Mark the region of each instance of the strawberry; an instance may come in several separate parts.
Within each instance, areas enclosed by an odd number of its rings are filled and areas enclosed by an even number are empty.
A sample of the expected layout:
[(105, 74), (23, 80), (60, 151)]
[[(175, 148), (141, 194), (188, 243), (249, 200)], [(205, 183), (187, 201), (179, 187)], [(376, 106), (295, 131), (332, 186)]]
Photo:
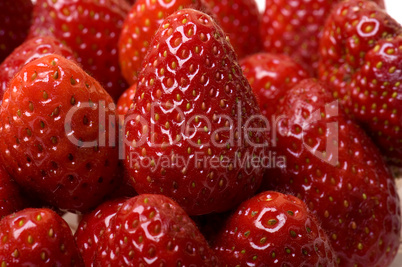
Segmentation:
[(0, 166), (0, 219), (7, 215), (22, 209), (27, 206), (28, 203), (24, 196), (19, 187), (15, 182), (5, 170), (3, 166)]
[(264, 189), (277, 189), (283, 192), (291, 192), (303, 200), (320, 220), (329, 237), (338, 257), (339, 266), (388, 266), (398, 251), (401, 227), (400, 204), (394, 181), (379, 152), (370, 139), (345, 114), (323, 84), (318, 83), (314, 80), (304, 80), (286, 93), (283, 104), (278, 108), (276, 115), (283, 117), (278, 121), (277, 132), (276, 154), (286, 158), (286, 167), (268, 170), (271, 179), (265, 181)]
[(96, 254), (98, 242), (105, 231), (109, 226), (112, 219), (123, 204), (127, 199), (117, 199), (115, 200), (107, 201), (102, 204), (93, 211), (83, 216), (75, 233), (75, 240), (83, 259), (85, 266), (92, 266)]
[(276, 112), (276, 107), (282, 100), (287, 91), (302, 80), (309, 77), (307, 71), (289, 57), (285, 55), (264, 53), (259, 53), (247, 57), (241, 60), (240, 63), (244, 75), (248, 80), (258, 101), (262, 114), (269, 119)]
[[(265, 51), (275, 53), (284, 53), (290, 56), (305, 67), (312, 75), (317, 73), (319, 54), (319, 41), (322, 35), (323, 26), (331, 10), (336, 3), (341, 2), (341, 0), (329, 0), (325, 1), (319, 0), (295, 0), (290, 3), (288, 0), (266, 0), (266, 8), (263, 14), (261, 25), (261, 36)], [(383, 5), (383, 0), (374, 0)]]
[(213, 246), (218, 257), (228, 266), (336, 266), (336, 256), (331, 246), (329, 239), (316, 218), (302, 201), (296, 197), (275, 192), (263, 192), (244, 202), (240, 206), (226, 222), (224, 227), (217, 235)]
[(260, 29), (260, 13), (257, 4), (255, 0), (205, 0), (212, 13), (222, 28), (228, 35), (230, 37), (230, 41), (239, 58), (242, 58), (248, 55), (262, 51), (262, 44), (259, 33)]
[(99, 243), (95, 261), (95, 266), (122, 266), (122, 265), (133, 266), (217, 266), (217, 260), (213, 252), (209, 247), (205, 239), (201, 234), (194, 223), (177, 203), (165, 196), (161, 195), (152, 195), (144, 194), (127, 200), (111, 220), (108, 229), (102, 237)]
[(228, 210), (254, 193), (259, 187), (264, 171), (260, 160), (265, 154), (267, 141), (263, 119), (251, 89), (237, 62), (235, 53), (220, 27), (207, 14), (191, 9), (184, 9), (173, 14), (164, 21), (157, 32), (144, 61), (144, 67), (139, 76), (139, 81), (133, 107), (127, 114), (124, 133), (126, 133), (126, 167), (132, 177), (133, 186), (139, 194), (146, 193), (162, 193), (174, 199), (191, 215), (197, 215)]
[(117, 43), (125, 17), (130, 8), (129, 4), (123, 0), (60, 0), (56, 1), (52, 0), (37, 0), (34, 10), (34, 21), (30, 31), (30, 36), (44, 36), (51, 35), (60, 40), (72, 49), (77, 55), (77, 60), (83, 67), (88, 72), (101, 83), (101, 84), (116, 101), (121, 94), (127, 87), (120, 70), (118, 62), (118, 50)]
[(3, 95), (7, 88), (7, 84), (22, 67), (29, 62), (46, 55), (52, 54), (56, 54), (61, 55), (71, 60), (75, 60), (73, 53), (69, 48), (64, 45), (59, 41), (52, 37), (38, 37), (36, 38), (28, 39), (11, 53), (0, 65), (0, 104), (1, 104)]
[(4, 96), (0, 112), (0, 156), (7, 170), (26, 191), (35, 193), (38, 197), (59, 208), (82, 212), (97, 205), (107, 193), (111, 192), (116, 181), (116, 174), (118, 166), (117, 148), (113, 147), (113, 139), (116, 135), (113, 100), (97, 82), (73, 62), (58, 55), (49, 55), (33, 61), (24, 66), (10, 82), (9, 86)]
[(137, 87), (137, 84), (134, 84), (124, 92), (120, 97), (117, 103), (117, 113), (120, 115), (126, 115), (131, 106), (132, 106), (133, 102)]
[(31, 21), (33, 5), (31, 0), (18, 0), (10, 1), (4, 0), (6, 1), (0, 1), (0, 63), (18, 46), (24, 41), (27, 36), (29, 27), (31, 25)]
[(142, 62), (150, 46), (151, 41), (159, 27), (165, 18), (179, 9), (188, 8), (203, 9), (203, 5), (201, 4), (201, 0), (170, 0), (168, 4), (162, 1), (138, 0), (133, 6), (124, 23), (120, 38), (118, 43), (119, 51), (119, 60), (123, 75), (125, 78), (131, 85), (137, 82), (137, 77), (140, 70)]
[(0, 261), (3, 266), (84, 266), (70, 229), (67, 223), (58, 215), (54, 212), (48, 209), (35, 209), (29, 208), (4, 217), (0, 222), (0, 238), (1, 242), (0, 251)]
[(320, 79), (328, 83), (335, 97), (340, 98), (347, 108), (347, 110), (374, 140), (391, 163), (402, 166), (402, 40), (402, 29), (400, 25), (374, 3), (356, 0), (343, 2), (335, 8), (328, 19), (320, 46), (320, 53), (322, 58), (320, 62)]

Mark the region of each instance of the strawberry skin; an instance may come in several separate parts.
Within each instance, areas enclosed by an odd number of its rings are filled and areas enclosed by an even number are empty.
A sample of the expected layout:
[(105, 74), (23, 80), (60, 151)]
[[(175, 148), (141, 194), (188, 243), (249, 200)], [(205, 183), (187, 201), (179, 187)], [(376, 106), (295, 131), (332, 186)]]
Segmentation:
[(120, 97), (117, 103), (117, 114), (120, 115), (126, 115), (131, 106), (132, 106), (133, 102), (137, 87), (137, 84), (134, 84), (126, 90)]
[(19, 187), (15, 182), (5, 170), (3, 166), (0, 166), (0, 219), (7, 215), (22, 209), (27, 206), (28, 202), (23, 195)]
[[(113, 100), (97, 82), (73, 62), (58, 55), (49, 55), (33, 61), (24, 66), (10, 82), (8, 90), (5, 92), (0, 112), (0, 156), (7, 170), (26, 191), (34, 193), (40, 198), (61, 209), (83, 212), (97, 205), (105, 195), (113, 190), (113, 185), (117, 185), (117, 174), (118, 164), (117, 149), (110, 142), (110, 134), (114, 132), (115, 117)], [(105, 122), (100, 121), (98, 105), (104, 105)], [(101, 133), (107, 137), (102, 138)]]
[[(133, 186), (138, 193), (162, 193), (172, 198), (180, 204), (189, 215), (198, 215), (228, 210), (253, 194), (259, 187), (263, 173), (263, 168), (259, 161), (266, 151), (267, 139), (264, 131), (265, 127), (254, 95), (237, 62), (235, 53), (220, 27), (207, 14), (191, 9), (184, 9), (173, 14), (164, 21), (156, 34), (144, 62), (144, 67), (139, 77), (139, 81), (133, 107), (126, 115), (126, 167), (132, 177)], [(248, 164), (253, 158), (255, 163)], [(263, 129), (257, 132), (252, 129)], [(147, 166), (146, 162), (150, 162), (151, 166)]]
[(400, 25), (374, 3), (363, 1), (354, 0), (341, 3), (332, 12), (326, 24), (320, 46), (321, 59), (320, 64), (320, 79), (328, 83), (335, 97), (339, 98), (352, 116), (369, 134), (380, 148), (390, 163), (402, 166), (402, 74), (402, 29)]
[(226, 222), (214, 242), (214, 249), (218, 257), (228, 266), (337, 266), (335, 253), (332, 248), (329, 239), (317, 219), (307, 208), (306, 204), (296, 197), (275, 192), (263, 192), (244, 202), (240, 206)]
[(48, 209), (35, 209), (29, 208), (7, 216), (0, 221), (0, 261), (3, 266), (84, 266), (70, 229), (67, 223), (58, 215), (55, 212)]
[[(295, 0), (290, 3), (288, 0), (266, 0), (266, 9), (264, 12), (261, 24), (261, 36), (264, 48), (266, 52), (277, 53), (283, 53), (289, 55), (309, 71), (311, 75), (315, 75), (317, 72), (319, 56), (319, 41), (322, 35), (323, 27), (330, 11), (336, 3), (341, 2), (341, 0)], [(384, 5), (382, 0), (375, 1)]]
[(309, 76), (306, 70), (289, 57), (285, 55), (265, 53), (259, 53), (246, 57), (240, 61), (244, 76), (247, 78), (251, 86), (259, 104), (262, 114), (270, 120), (276, 111), (276, 107), (282, 100), (287, 91), (302, 80), (308, 78)]
[(60, 0), (56, 1), (50, 0), (38, 0), (34, 8), (34, 21), (30, 31), (30, 36), (53, 36), (60, 40), (72, 49), (77, 55), (77, 60), (87, 72), (97, 79), (106, 90), (116, 101), (121, 94), (127, 87), (118, 64), (118, 50), (117, 43), (124, 20), (130, 8), (129, 4), (123, 0)]
[(276, 115), (284, 117), (277, 124), (276, 154), (286, 157), (286, 167), (282, 169), (270, 169), (267, 174), (273, 179), (266, 180), (263, 189), (277, 189), (283, 192), (291, 192), (304, 201), (322, 223), (322, 227), (327, 233), (338, 256), (339, 266), (388, 266), (398, 251), (401, 226), (400, 205), (395, 183), (378, 150), (362, 130), (347, 118), (325, 86), (313, 80), (305, 80), (289, 90)]
[(159, 27), (165, 18), (180, 9), (187, 8), (204, 9), (200, 0), (171, 0), (168, 4), (163, 1), (138, 0), (133, 6), (126, 19), (118, 42), (119, 52), (119, 60), (123, 75), (125, 78), (131, 85), (136, 83), (138, 75), (141, 69), (142, 62), (150, 46), (151, 41)]
[(262, 44), (259, 33), (260, 29), (260, 13), (257, 4), (255, 0), (205, 0), (215, 18), (222, 28), (228, 35), (230, 37), (230, 41), (239, 58), (240, 58), (262, 51)]
[[(389, 162), (402, 168), (402, 63), (402, 34), (391, 40), (382, 40), (377, 43), (376, 47), (367, 53), (366, 58), (366, 62), (359, 72), (356, 73), (350, 85), (350, 90), (351, 96), (346, 105), (354, 117), (373, 138), (376, 143), (382, 150)], [(376, 83), (367, 85), (366, 81), (370, 81)], [(386, 51), (387, 55), (386, 57), (382, 51)], [(382, 64), (381, 68), (378, 67)]]
[(102, 204), (93, 211), (83, 216), (80, 222), (76, 232), (74, 236), (75, 240), (84, 262), (86, 266), (93, 266), (93, 262), (95, 258), (98, 243), (102, 235), (109, 226), (112, 219), (123, 204), (127, 199), (118, 199), (114, 200), (108, 201)]
[(217, 260), (213, 252), (209, 247), (205, 239), (199, 231), (194, 223), (177, 203), (165, 196), (144, 194), (130, 199), (124, 203), (111, 221), (108, 229), (102, 237), (99, 244), (95, 262), (95, 266), (120, 266), (124, 265), (135, 266), (217, 266)]
[(6, 91), (8, 83), (21, 68), (28, 63), (38, 58), (51, 54), (56, 54), (61, 55), (71, 60), (75, 60), (73, 53), (71, 50), (56, 39), (52, 37), (35, 37), (27, 40), (18, 47), (1, 63), (0, 68), (0, 104), (1, 104), (4, 92)]
[(28, 30), (31, 24), (32, 11), (33, 7), (31, 0), (16, 0), (10, 1), (4, 0), (6, 1), (0, 1), (0, 63), (18, 46), (24, 41), (28, 34)]

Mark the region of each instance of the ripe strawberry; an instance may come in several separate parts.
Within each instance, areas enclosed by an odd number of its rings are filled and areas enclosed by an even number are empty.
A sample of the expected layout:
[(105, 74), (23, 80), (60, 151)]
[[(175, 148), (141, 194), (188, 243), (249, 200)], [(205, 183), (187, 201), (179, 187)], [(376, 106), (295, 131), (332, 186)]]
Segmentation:
[(364, 132), (348, 119), (329, 92), (327, 88), (313, 80), (304, 80), (289, 91), (285, 97), (284, 102), (278, 109), (277, 116), (285, 117), (278, 123), (277, 144), (276, 151), (278, 155), (286, 158), (286, 167), (282, 169), (273, 169), (268, 172), (272, 179), (266, 181), (265, 189), (279, 189), (283, 192), (291, 192), (301, 198), (321, 221), (323, 228), (331, 239), (332, 245), (338, 256), (339, 266), (388, 266), (398, 251), (401, 225), (399, 198), (396, 191), (395, 183), (378, 150)]
[(177, 12), (167, 18), (158, 31), (144, 60), (144, 67), (139, 77), (139, 81), (133, 107), (126, 115), (126, 167), (130, 173), (134, 187), (138, 193), (162, 193), (174, 199), (191, 215), (197, 215), (228, 210), (253, 194), (259, 187), (264, 169), (259, 159), (264, 155), (267, 142), (264, 124), (254, 95), (236, 60), (236, 55), (220, 27), (207, 14), (191, 9), (186, 9)]
[(115, 200), (107, 201), (102, 204), (93, 211), (83, 216), (75, 233), (75, 240), (85, 264), (85, 266), (93, 266), (93, 262), (95, 258), (98, 243), (101, 237), (105, 231), (110, 225), (111, 219), (115, 216), (117, 212), (126, 200), (127, 199), (117, 199)]
[(342, 2), (335, 8), (326, 24), (320, 48), (321, 57), (320, 66), (320, 79), (329, 83), (334, 95), (342, 100), (351, 114), (366, 130), (370, 134), (382, 151), (392, 163), (402, 166), (402, 40), (402, 27), (383, 10), (373, 3), (355, 0)]
[(27, 206), (28, 203), (24, 197), (18, 185), (14, 182), (10, 176), (5, 170), (3, 166), (0, 166), (0, 219), (7, 215), (22, 209)]
[(58, 215), (54, 212), (48, 209), (25, 209), (14, 214), (8, 215), (0, 221), (0, 238), (1, 242), (0, 251), (0, 261), (3, 266), (84, 266), (70, 229), (67, 223)]
[(11, 81), (4, 97), (0, 112), (0, 156), (7, 170), (26, 191), (36, 193), (38, 197), (61, 209), (68, 209), (74, 211), (85, 211), (90, 208), (97, 205), (102, 198), (113, 189), (113, 184), (117, 184), (116, 175), (118, 164), (117, 149), (112, 146), (115, 120), (113, 100), (97, 82), (73, 62), (58, 55), (49, 55), (33, 61), (24, 66)]
[[(341, 0), (295, 0), (290, 3), (288, 0), (266, 0), (266, 9), (264, 12), (261, 24), (261, 36), (265, 51), (273, 53), (283, 53), (289, 55), (309, 71), (311, 75), (316, 74), (318, 66), (319, 54), (319, 41), (322, 35), (323, 26), (331, 10), (336, 3), (341, 2)], [(383, 0), (374, 0), (383, 5)]]
[(240, 63), (243, 73), (248, 80), (256, 97), (263, 115), (270, 119), (276, 110), (276, 106), (282, 101), (286, 92), (299, 82), (304, 79), (309, 77), (307, 71), (289, 57), (285, 55), (261, 53), (249, 56), (241, 60)]
[(262, 44), (259, 33), (260, 29), (260, 13), (257, 4), (255, 0), (205, 0), (216, 19), (223, 29), (228, 35), (230, 37), (230, 41), (239, 58), (240, 58), (262, 51)]
[(133, 266), (217, 266), (217, 260), (213, 252), (209, 247), (205, 239), (201, 234), (194, 223), (177, 203), (165, 196), (161, 195), (150, 195), (144, 194), (127, 200), (121, 207), (109, 224), (109, 228), (101, 238), (96, 255), (95, 266), (120, 266), (124, 265)]
[(21, 68), (28, 63), (38, 58), (51, 54), (56, 54), (61, 55), (71, 60), (75, 60), (73, 53), (70, 48), (67, 47), (60, 42), (56, 39), (52, 37), (38, 37), (36, 38), (32, 38), (27, 40), (17, 48), (1, 63), (0, 68), (0, 104), (1, 104), (4, 92), (6, 91), (8, 83)]
[(204, 9), (201, 0), (171, 0), (168, 4), (162, 1), (137, 0), (125, 20), (118, 44), (119, 50), (119, 60), (123, 75), (125, 78), (131, 85), (137, 82), (137, 77), (140, 70), (142, 62), (150, 46), (151, 41), (159, 27), (165, 18), (176, 11), (185, 8)]
[(337, 266), (335, 253), (332, 248), (329, 239), (316, 218), (302, 201), (296, 197), (275, 192), (264, 192), (244, 202), (226, 222), (224, 227), (217, 236), (214, 242), (214, 248), (217, 255), (227, 266)]
[(29, 27), (31, 24), (32, 11), (33, 7), (31, 0), (14, 0), (12, 1), (0, 1), (0, 63), (18, 46), (24, 41), (27, 36)]
[(124, 92), (120, 97), (117, 103), (117, 114), (120, 115), (126, 115), (128, 111), (133, 104), (133, 102), (137, 87), (137, 84), (134, 84)]
[(30, 31), (30, 36), (46, 36), (51, 35), (60, 40), (72, 49), (77, 55), (77, 60), (83, 67), (88, 72), (96, 79), (97, 79), (106, 90), (116, 101), (121, 94), (127, 87), (120, 70), (118, 62), (118, 52), (117, 43), (124, 20), (130, 8), (129, 4), (123, 0), (104, 0), (100, 1), (96, 0), (37, 0), (34, 10), (34, 21)]

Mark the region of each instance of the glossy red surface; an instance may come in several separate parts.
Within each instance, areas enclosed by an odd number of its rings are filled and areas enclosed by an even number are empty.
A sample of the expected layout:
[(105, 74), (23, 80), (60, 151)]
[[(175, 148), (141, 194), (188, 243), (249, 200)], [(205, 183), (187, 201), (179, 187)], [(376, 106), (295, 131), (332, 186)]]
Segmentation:
[(336, 255), (332, 248), (328, 237), (317, 219), (308, 209), (305, 203), (296, 197), (275, 192), (263, 192), (242, 203), (228, 219), (220, 233), (214, 238), (213, 247), (219, 258), (228, 266), (336, 266)]
[(331, 14), (325, 26), (320, 45), (321, 58), (319, 71), (320, 79), (328, 83), (335, 96), (346, 106), (347, 110), (375, 141), (391, 164), (402, 166), (402, 51), (402, 27), (384, 11), (372, 2), (352, 0), (338, 5)]
[(277, 114), (284, 117), (278, 124), (277, 144), (275, 150), (277, 154), (286, 157), (286, 168), (268, 170), (266, 174), (270, 179), (264, 180), (265, 185), (263, 189), (273, 189), (292, 193), (304, 201), (322, 223), (322, 227), (326, 231), (339, 258), (339, 266), (369, 265), (374, 266), (386, 266), (391, 263), (398, 250), (401, 231), (401, 218), (400, 203), (394, 180), (373, 142), (365, 135), (363, 131), (348, 118), (324, 85), (312, 80), (305, 80), (290, 90)]
[(228, 210), (250, 196), (258, 189), (264, 171), (260, 164), (251, 165), (250, 160), (264, 155), (266, 142), (265, 129), (255, 97), (237, 62), (234, 50), (225, 38), (225, 34), (209, 16), (199, 11), (185, 9), (170, 16), (162, 24), (144, 61), (144, 68), (139, 77), (139, 82), (132, 109), (127, 113), (126, 138), (126, 166), (132, 177), (133, 185), (138, 193), (162, 193), (174, 199), (191, 215), (197, 215)]
[[(291, 1), (285, 0), (266, 0), (266, 8), (263, 14), (261, 26), (261, 35), (265, 51), (273, 53), (283, 53), (290, 56), (308, 70), (311, 75), (317, 75), (319, 55), (319, 43), (326, 20), (335, 4), (342, 2), (339, 0), (295, 0)], [(383, 0), (374, 0), (378, 3), (383, 6), (384, 4)]]
[(279, 54), (259, 53), (246, 57), (240, 61), (244, 76), (247, 78), (251, 86), (259, 104), (262, 114), (267, 117), (267, 119), (271, 121), (273, 120), (272, 116), (288, 90), (289, 90), (299, 82), (304, 79), (308, 78), (309, 76), (306, 70), (288, 56)]
[(133, 102), (137, 87), (137, 84), (134, 84), (121, 95), (117, 103), (117, 113), (120, 115), (126, 115), (128, 111), (133, 104), (135, 102)]
[[(108, 124), (115, 123), (115, 116), (113, 100), (102, 87), (76, 64), (58, 55), (49, 55), (28, 63), (22, 68), (10, 83), (9, 89), (4, 93), (4, 99), (0, 112), (0, 156), (7, 170), (21, 186), (38, 197), (59, 208), (75, 211), (85, 211), (97, 205), (107, 193), (111, 192), (120, 177), (117, 172), (118, 166), (117, 148), (112, 146), (109, 140), (117, 138), (115, 134), (117, 130)], [(100, 116), (100, 108), (105, 105), (104, 117)]]
[(0, 221), (0, 239), (3, 243), (0, 247), (0, 262), (5, 266), (66, 266), (83, 267), (84, 265), (75, 243), (70, 229), (67, 223), (61, 217), (51, 210), (45, 209), (34, 209), (30, 208), (8, 216)]
[(178, 204), (165, 196), (161, 195), (149, 195), (145, 194), (130, 199), (125, 202), (110, 223), (108, 228), (99, 243), (98, 249), (95, 262), (95, 266), (119, 266), (123, 265), (134, 266), (139, 266), (143, 265), (152, 266), (217, 266), (217, 259), (205, 240), (193, 222)]
[(235, 51), (240, 59), (246, 56), (262, 51), (262, 43), (260, 37), (260, 22), (261, 18), (256, 1), (254, 0), (205, 0), (211, 12), (218, 23), (229, 37)]
[(27, 40), (13, 51), (0, 65), (0, 104), (1, 104), (4, 92), (6, 91), (8, 83), (21, 68), (28, 63), (38, 58), (42, 57), (46, 55), (55, 54), (61, 55), (70, 60), (76, 60), (71, 49), (64, 45), (58, 40), (52, 37), (36, 37)]
[(35, 6), (33, 16), (34, 20), (30, 32), (30, 36), (54, 36), (71, 48), (77, 54), (77, 60), (87, 72), (91, 74), (106, 90), (116, 101), (122, 93), (128, 87), (122, 76), (118, 61), (118, 49), (117, 44), (121, 31), (124, 20), (131, 6), (124, 0), (102, 0), (98, 1), (90, 0), (66, 0), (62, 1), (44, 0), (38, 0)]
[(93, 211), (91, 213), (84, 215), (79, 224), (76, 232), (75, 233), (75, 240), (82, 257), (86, 266), (93, 266), (93, 262), (95, 258), (98, 244), (100, 239), (110, 225), (111, 220), (116, 214), (120, 208), (127, 199), (122, 199), (112, 200), (103, 203)]
[(119, 62), (122, 69), (123, 76), (131, 85), (137, 82), (138, 75), (142, 67), (142, 63), (156, 32), (165, 18), (180, 9), (187, 8), (204, 9), (200, 0), (171, 0), (167, 1), (163, 0), (156, 1), (144, 0), (138, 0), (132, 7), (132, 8), (125, 20), (119, 40)]

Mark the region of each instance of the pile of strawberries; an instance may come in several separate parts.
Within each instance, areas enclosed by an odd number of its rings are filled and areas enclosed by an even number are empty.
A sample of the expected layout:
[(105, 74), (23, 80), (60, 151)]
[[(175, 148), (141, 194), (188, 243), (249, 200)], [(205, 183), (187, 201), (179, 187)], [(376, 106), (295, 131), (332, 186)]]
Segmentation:
[[(266, 10), (260, 15), (255, 0), (36, 0), (2, 0), (0, 7), (0, 266), (9, 266), (389, 266), (398, 252), (401, 229), (400, 203), (391, 169), (402, 169), (402, 27), (385, 12), (383, 1), (357, 0), (266, 0)], [(79, 214), (81, 221), (75, 234), (61, 216), (67, 211)]]

